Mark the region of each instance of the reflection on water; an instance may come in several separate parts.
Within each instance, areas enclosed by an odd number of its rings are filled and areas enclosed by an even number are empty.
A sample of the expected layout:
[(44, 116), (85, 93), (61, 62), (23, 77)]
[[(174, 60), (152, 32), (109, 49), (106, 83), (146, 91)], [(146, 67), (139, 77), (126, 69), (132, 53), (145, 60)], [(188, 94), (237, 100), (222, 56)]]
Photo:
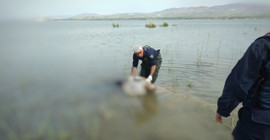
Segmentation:
[(144, 96), (138, 97), (141, 102), (142, 107), (143, 108), (139, 109), (134, 108), (135, 112), (135, 116), (136, 116), (135, 122), (138, 124), (144, 123), (145, 121), (152, 120), (150, 119), (154, 117), (153, 116), (157, 113), (159, 109), (159, 105), (155, 93), (149, 93), (145, 95)]
[[(170, 20), (166, 23), (179, 25), (165, 28), (158, 27), (154, 29), (147, 29), (144, 25), (150, 21), (119, 21), (120, 28), (112, 28), (112, 21), (54, 21), (38, 23), (9, 23), (1, 22), (0, 31), (0, 139), (77, 139), (105, 140), (114, 139), (124, 140), (128, 139), (157, 140), (171, 139), (202, 140), (226, 140), (231, 139), (231, 131), (237, 119), (235, 111), (230, 118), (224, 119), (224, 125), (218, 125), (215, 121), (216, 100), (221, 94), (225, 79), (237, 61), (243, 54), (248, 46), (256, 38), (266, 33), (270, 26), (269, 20)], [(156, 84), (157, 89), (155, 94), (147, 94), (141, 97), (128, 96), (122, 92), (120, 88), (112, 84), (119, 79), (126, 79), (129, 75), (132, 62), (132, 48), (134, 44), (148, 45), (161, 50), (163, 61)], [(165, 21), (157, 20), (156, 25)]]

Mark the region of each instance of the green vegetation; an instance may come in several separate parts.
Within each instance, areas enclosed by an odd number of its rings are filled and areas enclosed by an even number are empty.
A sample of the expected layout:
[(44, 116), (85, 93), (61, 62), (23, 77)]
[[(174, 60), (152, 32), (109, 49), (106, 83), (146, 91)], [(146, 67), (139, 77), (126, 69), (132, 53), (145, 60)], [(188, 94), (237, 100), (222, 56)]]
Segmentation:
[(198, 48), (197, 51), (197, 66), (200, 66), (202, 64), (202, 60), (203, 46), (202, 48)]
[(187, 85), (187, 87), (192, 88), (193, 87), (192, 82), (189, 81)]
[(112, 24), (113, 27), (115, 28), (115, 27), (119, 28), (119, 24)]
[(149, 23), (150, 24), (146, 24), (145, 27), (150, 28), (155, 28), (157, 26), (155, 24)]
[(163, 27), (168, 27), (169, 26), (168, 23), (165, 22), (161, 25), (159, 26)]

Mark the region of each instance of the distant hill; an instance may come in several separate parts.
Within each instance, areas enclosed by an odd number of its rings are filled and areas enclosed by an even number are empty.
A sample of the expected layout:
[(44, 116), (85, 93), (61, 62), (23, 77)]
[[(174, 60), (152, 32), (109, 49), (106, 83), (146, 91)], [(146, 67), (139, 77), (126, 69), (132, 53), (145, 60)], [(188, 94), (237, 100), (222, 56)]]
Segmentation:
[(216, 6), (208, 7), (207, 6), (195, 7), (178, 8), (164, 9), (166, 10), (150, 13), (125, 13), (108, 15), (90, 14), (83, 14), (75, 16), (68, 18), (64, 18), (62, 19), (69, 20), (93, 20), (120, 19), (236, 19), (240, 18), (244, 19), (263, 18), (270, 18), (270, 5), (265, 5), (247, 4), (239, 3), (237, 4), (232, 4)]
[(71, 17), (75, 19), (79, 19), (92, 18), (96, 18), (100, 16), (100, 15), (93, 13), (90, 14), (86, 13), (84, 14), (82, 14)]
[(270, 13), (270, 6), (250, 4), (230, 4), (226, 5), (209, 7), (201, 6), (203, 7), (198, 7), (180, 8), (176, 8), (168, 9), (158, 12), (152, 13), (157, 16), (164, 17), (168, 16), (171, 17), (181, 17), (186, 18), (184, 17), (197, 18), (252, 18), (269, 17)]

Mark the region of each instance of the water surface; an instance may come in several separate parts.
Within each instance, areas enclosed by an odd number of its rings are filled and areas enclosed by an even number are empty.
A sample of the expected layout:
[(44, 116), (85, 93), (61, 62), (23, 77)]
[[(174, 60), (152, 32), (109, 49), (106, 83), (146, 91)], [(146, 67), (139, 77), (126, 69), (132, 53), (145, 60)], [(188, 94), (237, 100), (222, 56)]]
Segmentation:
[[(224, 120), (224, 125), (215, 124), (216, 99), (221, 95), (225, 80), (232, 68), (241, 57), (249, 45), (258, 37), (269, 31), (270, 25), (269, 20), (163, 20), (146, 21), (134, 20), (122, 21), (114, 20), (112, 21), (50, 21), (37, 23), (29, 22), (0, 22), (0, 29), (0, 125), (0, 139), (102, 139), (135, 139), (184, 139), (191, 140), (200, 139), (204, 140), (215, 139), (231, 140), (231, 131), (237, 119), (235, 113), (231, 117)], [(157, 90), (156, 94), (151, 94), (141, 97), (132, 97), (123, 93), (115, 83), (120, 80), (125, 80), (129, 75), (132, 62), (132, 46), (137, 45), (149, 45), (156, 49), (160, 49), (163, 60), (158, 79), (156, 82)], [(166, 21), (170, 27), (158, 27), (150, 29), (144, 27), (150, 22), (159, 25)], [(119, 24), (120, 28), (113, 28), (112, 23)]]

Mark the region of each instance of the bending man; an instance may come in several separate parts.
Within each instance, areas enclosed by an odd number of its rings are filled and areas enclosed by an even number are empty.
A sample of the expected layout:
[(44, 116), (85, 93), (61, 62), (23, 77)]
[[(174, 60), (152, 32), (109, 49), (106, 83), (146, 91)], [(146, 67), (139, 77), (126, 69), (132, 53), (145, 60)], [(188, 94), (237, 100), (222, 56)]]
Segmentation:
[(141, 60), (142, 60), (140, 75), (141, 76), (147, 78), (147, 81), (153, 83), (156, 81), (158, 74), (162, 61), (161, 55), (160, 54), (160, 50), (156, 50), (147, 45), (143, 47), (138, 45), (137, 45), (132, 49), (134, 50), (133, 59), (133, 64), (130, 76), (134, 76), (138, 65), (138, 61)]

